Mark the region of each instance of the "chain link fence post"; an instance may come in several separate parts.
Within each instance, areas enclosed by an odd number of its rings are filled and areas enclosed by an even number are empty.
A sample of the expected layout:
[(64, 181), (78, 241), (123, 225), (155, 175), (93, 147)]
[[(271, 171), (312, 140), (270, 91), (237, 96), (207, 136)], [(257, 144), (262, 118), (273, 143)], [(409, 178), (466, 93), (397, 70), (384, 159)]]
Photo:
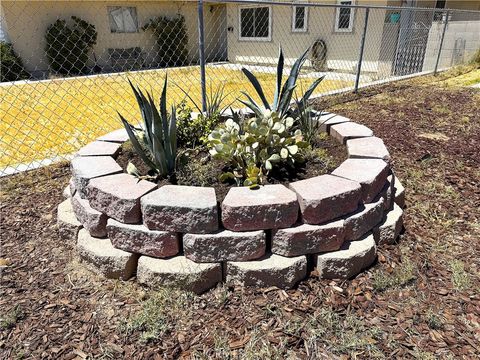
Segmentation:
[(444, 41), (445, 34), (449, 19), (449, 15), (450, 13), (447, 9), (446, 14), (446, 16), (440, 42), (436, 60), (434, 71), (434, 75), (437, 75), (439, 62)]
[(360, 46), (360, 50), (358, 63), (356, 76), (355, 81), (354, 89), (354, 93), (358, 92), (359, 83), (360, 81), (361, 71), (363, 59), (365, 44), (366, 34), (368, 26), (369, 14), (370, 8), (367, 7), (365, 10), (365, 18), (361, 41)]
[(203, 0), (198, 0), (198, 30), (199, 52), (200, 73), (201, 85), (202, 109), (203, 113), (207, 111), (207, 105), (206, 82), (205, 58), (204, 21), (203, 12), (204, 14), (204, 4)]

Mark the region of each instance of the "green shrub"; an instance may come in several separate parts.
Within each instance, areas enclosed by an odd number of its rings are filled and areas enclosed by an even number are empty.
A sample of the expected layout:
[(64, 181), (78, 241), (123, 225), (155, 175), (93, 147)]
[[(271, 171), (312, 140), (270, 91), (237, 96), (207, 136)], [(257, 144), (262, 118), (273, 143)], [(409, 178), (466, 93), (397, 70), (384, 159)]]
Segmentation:
[(156, 41), (158, 46), (158, 58), (159, 66), (163, 67), (187, 65), (188, 61), (188, 52), (187, 48), (188, 42), (188, 35), (185, 23), (185, 18), (181, 15), (171, 18), (164, 16), (156, 17), (152, 19), (141, 28), (145, 31), (151, 30), (156, 37)]
[(14, 81), (26, 79), (30, 78), (30, 74), (24, 69), (23, 63), (21, 59), (15, 52), (12, 44), (0, 41), (0, 82)]
[[(143, 121), (143, 129), (138, 129), (133, 126), (121, 115), (119, 115), (135, 150), (142, 160), (152, 170), (152, 176), (173, 176), (176, 168), (177, 152), (176, 119), (176, 108), (172, 106), (170, 114), (167, 113), (167, 103), (166, 99), (167, 81), (165, 77), (162, 93), (160, 99), (160, 109), (157, 108), (151, 94), (147, 92), (146, 97), (139, 87), (135, 88), (131, 82), (129, 82), (136, 98)], [(132, 163), (128, 163), (127, 172), (136, 176), (140, 175), (138, 171)]]
[(212, 113), (210, 116), (201, 114), (194, 118), (192, 118), (192, 109), (186, 103), (186, 101), (182, 101), (177, 108), (177, 140), (180, 147), (192, 149), (199, 145), (206, 143), (209, 135), (219, 123), (220, 115), (217, 113)]
[(94, 25), (88, 23), (78, 17), (72, 16), (73, 25), (69, 26), (65, 20), (59, 19), (49, 26), (46, 33), (46, 54), (52, 70), (60, 74), (73, 75), (86, 73), (86, 65), (89, 58), (89, 52), (96, 43), (97, 37), (97, 33)]

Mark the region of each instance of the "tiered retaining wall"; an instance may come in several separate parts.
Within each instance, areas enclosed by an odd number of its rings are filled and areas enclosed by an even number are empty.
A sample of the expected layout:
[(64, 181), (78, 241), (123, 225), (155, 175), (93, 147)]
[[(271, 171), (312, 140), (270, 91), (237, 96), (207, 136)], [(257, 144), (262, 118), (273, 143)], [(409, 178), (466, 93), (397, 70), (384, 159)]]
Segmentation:
[(217, 204), (214, 188), (168, 185), (158, 188), (156, 184), (125, 174), (115, 160), (122, 143), (128, 140), (125, 130), (118, 130), (104, 136), (82, 148), (71, 162), (72, 178), (65, 192), (66, 200), (58, 207), (58, 222), (61, 235), (76, 242), (81, 258), (93, 265), (107, 277), (127, 279), (135, 275), (140, 283), (152, 286), (176, 286), (200, 293), (223, 281), (228, 283), (262, 287), (271, 286), (290, 288), (306, 277), (314, 268), (321, 278), (351, 278), (375, 262), (378, 245), (394, 243), (403, 226), (404, 189), (389, 167), (390, 156), (382, 140), (374, 136), (370, 129), (339, 115), (324, 114), (319, 117), (321, 129), (348, 148), (348, 159), (330, 174), (290, 183), (289, 189), (282, 185), (265, 185), (254, 191), (244, 187), (231, 188), (222, 203)]

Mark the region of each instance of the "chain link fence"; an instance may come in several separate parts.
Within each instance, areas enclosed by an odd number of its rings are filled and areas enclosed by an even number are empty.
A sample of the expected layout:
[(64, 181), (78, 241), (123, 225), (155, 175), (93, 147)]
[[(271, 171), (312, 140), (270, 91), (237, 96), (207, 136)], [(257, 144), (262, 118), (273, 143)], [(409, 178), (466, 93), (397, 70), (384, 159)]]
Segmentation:
[(117, 111), (131, 120), (139, 116), (128, 80), (159, 95), (165, 75), (169, 78), (168, 98), (170, 103), (202, 108), (205, 98), (221, 90), (225, 95), (224, 105), (240, 106), (236, 100), (242, 92), (252, 90), (240, 68), (245, 67), (257, 75), (267, 92), (273, 93), (276, 63), (280, 45), (283, 49), (287, 68), (305, 49), (311, 49), (298, 86), (306, 88), (318, 76), (326, 76), (315, 92), (318, 96), (346, 91), (355, 91), (362, 87), (417, 74), (430, 73), (470, 61), (480, 46), (480, 11), (354, 5), (354, 1), (345, 0), (335, 4), (323, 4), (312, 2), (224, 1), (122, 1), (120, 6), (111, 1), (1, 1), (0, 8), (1, 80), (0, 176), (34, 168), (67, 158), (83, 145), (107, 132), (121, 127)]

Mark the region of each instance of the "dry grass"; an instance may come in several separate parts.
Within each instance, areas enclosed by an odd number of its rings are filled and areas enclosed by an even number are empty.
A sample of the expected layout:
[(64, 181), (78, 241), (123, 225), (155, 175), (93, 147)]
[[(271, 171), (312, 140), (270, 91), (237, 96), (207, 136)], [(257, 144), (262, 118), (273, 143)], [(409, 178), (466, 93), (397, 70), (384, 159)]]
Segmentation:
[[(163, 83), (165, 70), (156, 70), (69, 79), (59, 79), (50, 81), (34, 82), (0, 87), (0, 95), (1, 99), (0, 112), (2, 119), (0, 126), (0, 168), (75, 152), (81, 145), (85, 144), (108, 131), (121, 127), (116, 111), (120, 111), (129, 120), (139, 116), (127, 79), (146, 89), (151, 89), (158, 99)], [(170, 82), (168, 98), (171, 104), (180, 102), (185, 96), (177, 86), (181, 86), (193, 99), (200, 100), (199, 67), (187, 67), (168, 70), (168, 75)], [(215, 89), (221, 85), (225, 86), (225, 93), (230, 95), (225, 104), (234, 101), (236, 97), (241, 96), (240, 91), (252, 92), (252, 88), (240, 71), (210, 66), (207, 70), (207, 85)], [(326, 92), (352, 85), (345, 81), (324, 80), (317, 92)], [(275, 75), (263, 73), (257, 75), (268, 94), (273, 94)], [(307, 88), (314, 78), (302, 77), (298, 88)]]

